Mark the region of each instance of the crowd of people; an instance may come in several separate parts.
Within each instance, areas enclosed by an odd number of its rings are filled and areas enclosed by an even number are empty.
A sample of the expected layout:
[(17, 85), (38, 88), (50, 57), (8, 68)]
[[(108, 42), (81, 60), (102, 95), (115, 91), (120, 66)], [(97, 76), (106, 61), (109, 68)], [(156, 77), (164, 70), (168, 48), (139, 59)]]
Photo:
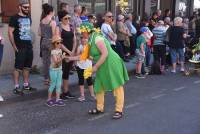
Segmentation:
[[(60, 9), (56, 15), (53, 7), (47, 3), (42, 5), (42, 11), (38, 33), (41, 38), (40, 43), (40, 54), (43, 66), (42, 73), (44, 77), (44, 84), (48, 86), (48, 98), (46, 103), (49, 107), (56, 106), (65, 106), (64, 100), (74, 98), (69, 89), (69, 76), (72, 70), (77, 70), (78, 82), (80, 90), (80, 96), (77, 101), (85, 101), (84, 84), (86, 79), (91, 97), (91, 99), (96, 101), (96, 108), (89, 110), (89, 114), (99, 114), (104, 112), (104, 95), (106, 91), (112, 91), (116, 99), (116, 106), (113, 118), (117, 119), (122, 117), (124, 102), (124, 91), (123, 86), (128, 79), (127, 71), (124, 62), (130, 62), (134, 57), (136, 60), (136, 78), (145, 78), (149, 71), (156, 73), (164, 74), (167, 66), (172, 64), (172, 74), (177, 72), (176, 66), (179, 62), (181, 66), (180, 71), (185, 72), (184, 64), (185, 60), (184, 52), (186, 45), (185, 40), (190, 37), (195, 38), (199, 38), (200, 17), (192, 16), (189, 20), (186, 18), (176, 17), (172, 20), (170, 10), (167, 9), (164, 14), (159, 10), (152, 14), (151, 18), (146, 17), (139, 22), (135, 22), (136, 18), (132, 13), (124, 14), (119, 14), (115, 18), (110, 10), (103, 15), (103, 22), (97, 22), (98, 18), (93, 14), (89, 14), (86, 7), (79, 5), (75, 5), (73, 14), (69, 12), (69, 5), (61, 2)], [(33, 53), (30, 30), (32, 21), (29, 13), (30, 5), (28, 0), (20, 0), (19, 13), (11, 18), (9, 24), (9, 38), (15, 52), (14, 90), (12, 91), (16, 94), (23, 94), (23, 90), (36, 90), (30, 86), (29, 73), (32, 66), (33, 57)], [(23, 88), (20, 88), (19, 81), (19, 76), (22, 71), (24, 81)], [(155, 66), (158, 66), (158, 71), (153, 71)], [(91, 78), (93, 73), (96, 74), (95, 78)], [(54, 89), (56, 94), (54, 100)]]

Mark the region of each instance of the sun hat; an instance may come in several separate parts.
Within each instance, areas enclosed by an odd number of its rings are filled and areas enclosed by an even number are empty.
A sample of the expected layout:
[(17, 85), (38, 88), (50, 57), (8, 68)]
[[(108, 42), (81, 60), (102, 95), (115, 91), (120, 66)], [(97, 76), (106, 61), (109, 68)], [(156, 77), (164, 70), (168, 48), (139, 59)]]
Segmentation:
[(60, 36), (56, 35), (55, 34), (52, 38), (52, 43), (59, 42), (57, 41), (62, 41), (62, 38)]

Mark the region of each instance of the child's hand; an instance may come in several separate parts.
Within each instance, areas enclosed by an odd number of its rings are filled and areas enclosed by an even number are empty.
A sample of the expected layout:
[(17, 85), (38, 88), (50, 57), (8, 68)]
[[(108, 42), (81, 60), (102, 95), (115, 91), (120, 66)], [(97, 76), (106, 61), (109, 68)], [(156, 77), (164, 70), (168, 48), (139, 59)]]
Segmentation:
[(96, 72), (98, 69), (95, 65), (92, 67), (92, 72)]

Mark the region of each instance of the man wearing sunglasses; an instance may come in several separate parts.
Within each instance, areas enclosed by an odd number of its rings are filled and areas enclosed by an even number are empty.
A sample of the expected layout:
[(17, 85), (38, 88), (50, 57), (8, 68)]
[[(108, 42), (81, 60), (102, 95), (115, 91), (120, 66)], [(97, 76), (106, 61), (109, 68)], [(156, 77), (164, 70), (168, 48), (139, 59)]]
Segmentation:
[(125, 57), (122, 46), (119, 42), (115, 41), (117, 40), (117, 36), (114, 32), (111, 27), (113, 23), (113, 16), (112, 12), (109, 11), (105, 13), (104, 16), (104, 22), (101, 27), (101, 31), (103, 35), (110, 43), (113, 50), (126, 62), (128, 62), (127, 58), (126, 60)]
[[(34, 89), (30, 87), (29, 80), (29, 72), (32, 66), (33, 56), (32, 44), (31, 40), (31, 19), (29, 14), (30, 12), (30, 5), (29, 0), (19, 0), (19, 10), (18, 14), (15, 15), (10, 18), (9, 26), (8, 31), (9, 38), (10, 42), (11, 43), (15, 53), (15, 64), (14, 68), (15, 68), (13, 75), (14, 75), (14, 84), (15, 84), (13, 92), (16, 94), (23, 94), (23, 90), (32, 90)], [(24, 88), (20, 89), (19, 82), (19, 76), (22, 71), (23, 75), (23, 78), (24, 82), (23, 87)]]

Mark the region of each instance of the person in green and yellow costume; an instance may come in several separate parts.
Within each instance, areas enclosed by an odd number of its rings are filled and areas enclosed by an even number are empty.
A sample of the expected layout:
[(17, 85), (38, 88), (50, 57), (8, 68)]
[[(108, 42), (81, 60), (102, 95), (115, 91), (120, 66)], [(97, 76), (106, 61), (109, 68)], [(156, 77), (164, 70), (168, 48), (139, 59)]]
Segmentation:
[(124, 90), (123, 86), (129, 79), (128, 75), (127, 70), (122, 59), (118, 56), (118, 54), (114, 52), (110, 45), (109, 41), (100, 33), (100, 30), (96, 29), (89, 23), (82, 23), (80, 26), (80, 30), (83, 38), (88, 39), (89, 48), (89, 52), (88, 56), (90, 57), (91, 55), (94, 64), (92, 68), (92, 73), (96, 73), (96, 76), (94, 84), (94, 91), (96, 95), (96, 108), (94, 109), (89, 110), (89, 114), (95, 115), (100, 114), (104, 112), (104, 98), (105, 92), (112, 91), (116, 99), (115, 112), (113, 116), (114, 119), (118, 119), (122, 117), (123, 110), (124, 106)]

